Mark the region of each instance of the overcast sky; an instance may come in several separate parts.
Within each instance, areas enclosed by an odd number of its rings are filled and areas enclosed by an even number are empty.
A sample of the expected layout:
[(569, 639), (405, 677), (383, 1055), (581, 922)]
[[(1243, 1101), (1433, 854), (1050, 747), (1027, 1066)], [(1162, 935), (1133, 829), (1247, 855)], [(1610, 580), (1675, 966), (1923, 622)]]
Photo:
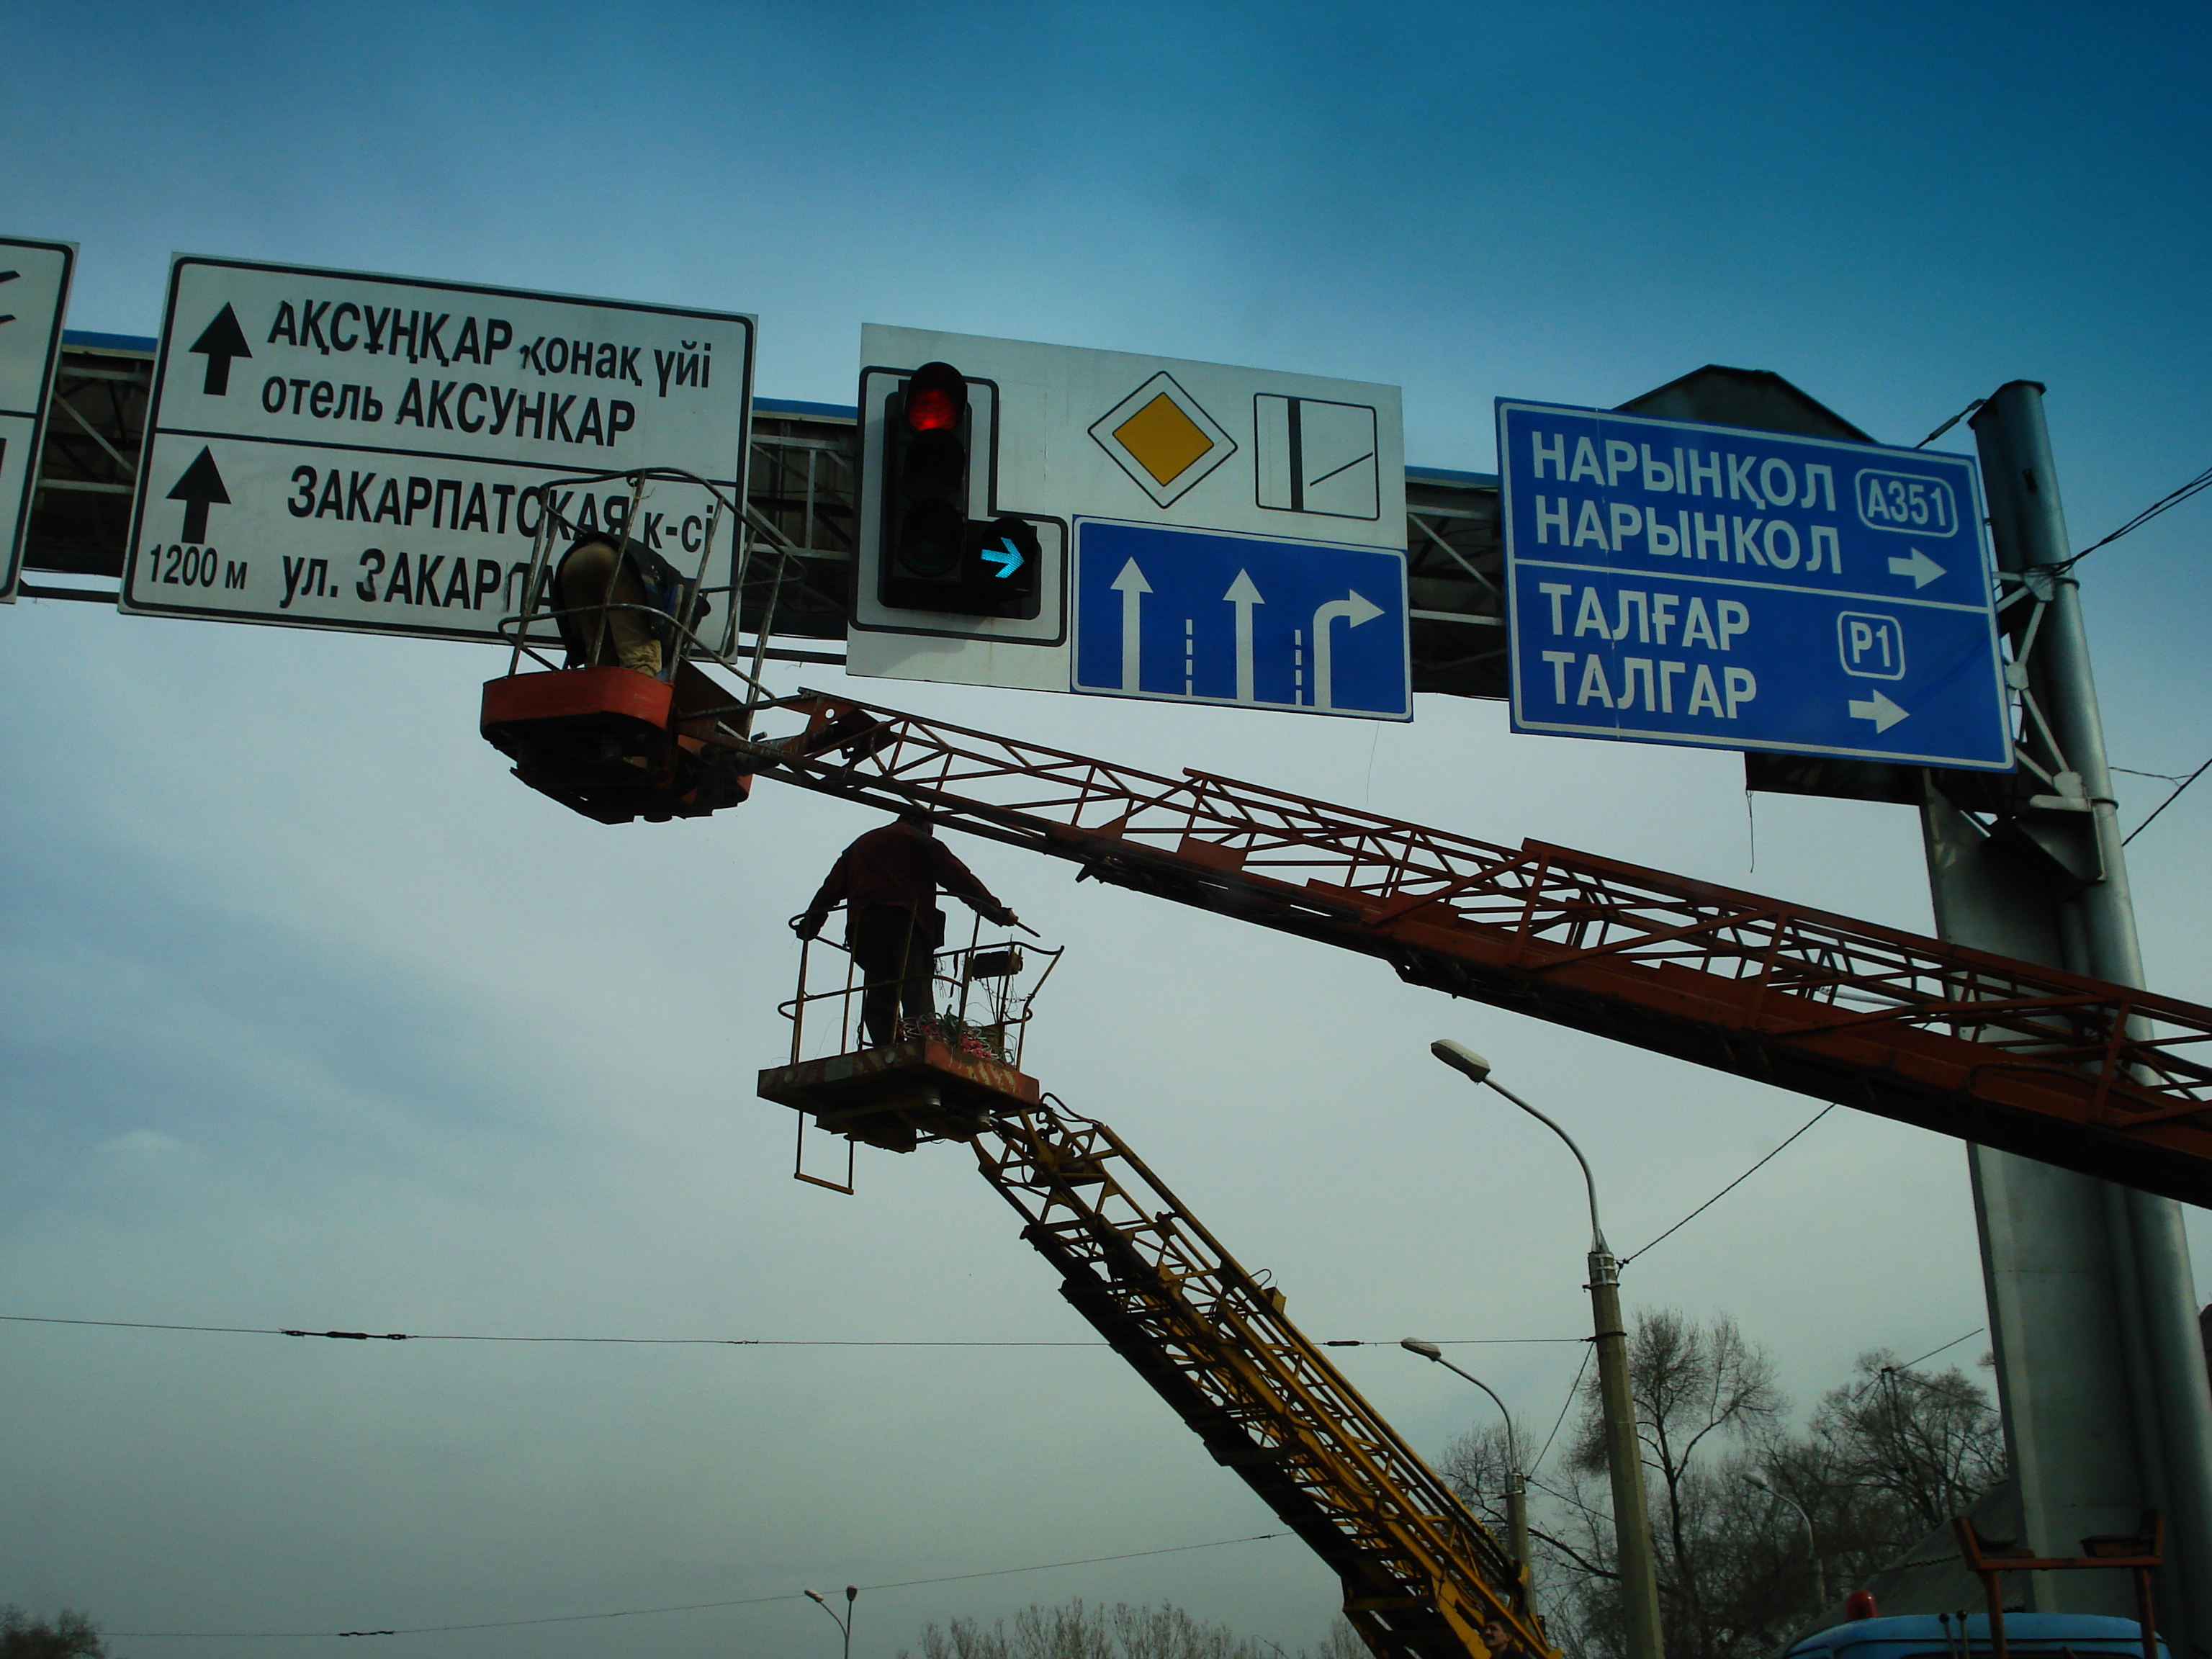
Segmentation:
[[(1779, 371), (1883, 441), (1910, 443), (2004, 379), (2041, 379), (2075, 544), (2100, 536), (2211, 460), (2206, 12), (2201, 6), (7, 6), (0, 229), (82, 244), (73, 327), (151, 335), (176, 250), (738, 309), (760, 316), (763, 395), (849, 404), (864, 320), (1250, 364), (1402, 385), (1413, 462), (1486, 471), (1495, 396), (1609, 406), (1709, 361)], [(868, 815), (776, 787), (709, 822), (605, 830), (522, 789), (474, 732), (483, 648), (136, 618), (30, 601), (0, 617), (6, 729), (0, 1313), (186, 1323), (495, 1334), (1078, 1341), (1088, 1335), (958, 1148), (863, 1157), (857, 1200), (790, 1181), (790, 1115), (752, 1097), (753, 1069), (777, 1059), (794, 951), (781, 925)], [(12, 1324), (0, 1338), (0, 1600), (87, 1607), (117, 1632), (317, 1632), (517, 1620), (875, 1585), (1249, 1536), (1279, 1528), (1106, 1350), (362, 1345)], [(984, 878), (1071, 953), (1040, 1013), (1030, 1068), (1075, 1107), (1112, 1121), (1317, 1337), (1574, 1338), (1585, 1326), (1576, 1172), (1555, 1141), (1429, 1060), (1431, 1037), (1460, 1036), (1583, 1138), (1622, 1247), (1652, 1237), (1807, 1121), (1818, 1103), (1400, 986), (1383, 967), (1071, 878), (1067, 867), (966, 844)], [(1929, 925), (1916, 820), (1901, 808), (1745, 796), (1732, 755), (1509, 736), (1501, 706), (1426, 697), (1410, 726), (856, 681), (872, 697), (1164, 770), (1206, 767), (1506, 842), (1534, 836), (1916, 929)], [(1962, 1151), (1942, 1139), (1840, 1111), (1627, 1274), (1631, 1304), (1735, 1314), (1805, 1407), (1872, 1346), (1916, 1355), (1984, 1321)], [(2212, 754), (2205, 507), (2192, 503), (2081, 568), (2114, 761), (2179, 774)], [(927, 1620), (1065, 1598), (1176, 1601), (1296, 1648), (1319, 1636), (1335, 1586), (1296, 1541), (865, 1594), (854, 1652), (886, 1659)], [(789, 1599), (732, 1609), (381, 1641), (394, 1656), (833, 1653), (828, 1620)], [(2152, 983), (2212, 1001), (2212, 785), (2130, 848)], [(1346, 1372), (1425, 1451), (1481, 1418), (1463, 1384), (1388, 1346), (1346, 1351)], [(1558, 1413), (1581, 1350), (1560, 1340), (1455, 1350), (1539, 1427)], [(2131, 825), (2167, 786), (2122, 778)], [(266, 1640), (268, 1659), (329, 1652), (327, 1641)], [(139, 1659), (211, 1644), (131, 1637)]]

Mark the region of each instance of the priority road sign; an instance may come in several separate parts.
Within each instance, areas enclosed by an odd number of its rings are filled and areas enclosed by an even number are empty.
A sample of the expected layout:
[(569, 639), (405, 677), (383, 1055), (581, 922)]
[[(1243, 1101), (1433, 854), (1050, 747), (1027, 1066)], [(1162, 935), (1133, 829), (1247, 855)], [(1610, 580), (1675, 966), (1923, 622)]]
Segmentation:
[(1156, 525), (1079, 518), (1075, 523), (1074, 589), (1076, 604), (1073, 689), (1081, 692), (1401, 720), (1412, 717), (1404, 556), (1395, 550), (1196, 532)]
[[(632, 492), (619, 483), (545, 490), (550, 480), (635, 468), (681, 469), (743, 497), (755, 330), (748, 316), (243, 261), (181, 257), (173, 261), (120, 602), (126, 612), (495, 641), (501, 617), (520, 611), (535, 534), (548, 505), (571, 532), (622, 527)], [(713, 499), (698, 485), (652, 483), (630, 532), (689, 576), (701, 574)], [(719, 534), (702, 586), (726, 585), (735, 537)]]
[(14, 601), (44, 441), (46, 419), (58, 358), (76, 251), (76, 245), (0, 236), (0, 601)]
[[(863, 331), (857, 566), (847, 668), (857, 674), (1407, 718), (1404, 470), (1398, 388), (1273, 371), (870, 325)], [(885, 489), (887, 422), (913, 373), (933, 362), (958, 368), (968, 386), (966, 518), (1024, 520), (1038, 538), (1037, 605), (1034, 616), (957, 616), (884, 605), (878, 577), (885, 520), (898, 491)], [(1138, 604), (1140, 672), (1121, 676), (1120, 568), (1073, 545), (1079, 525), (1090, 547), (1118, 544), (1154, 587)], [(1239, 636), (1250, 639), (1253, 696), (1238, 696), (1233, 652)], [(1261, 597), (1242, 607), (1224, 598), (1241, 568)], [(1221, 624), (1219, 674), (1200, 664), (1214, 621)], [(1314, 612), (1328, 604), (1344, 605), (1317, 639)], [(1316, 683), (1316, 651), (1326, 656), (1335, 695)], [(1077, 643), (1078, 627), (1103, 629), (1103, 647)], [(1191, 622), (1191, 674), (1185, 677), (1182, 621)], [(1148, 630), (1176, 605), (1174, 637)], [(1158, 532), (1138, 550), (1128, 536)]]
[(2013, 766), (2007, 702), (1976, 468), (1968, 457), (1500, 399), (1498, 423), (1512, 649), (1512, 721), (1516, 731), (1999, 770)]

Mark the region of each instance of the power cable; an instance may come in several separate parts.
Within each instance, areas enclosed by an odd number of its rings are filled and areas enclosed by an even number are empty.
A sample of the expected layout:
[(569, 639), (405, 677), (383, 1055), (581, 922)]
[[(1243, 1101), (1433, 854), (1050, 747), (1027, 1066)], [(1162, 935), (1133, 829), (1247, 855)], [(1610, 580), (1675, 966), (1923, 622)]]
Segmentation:
[[(331, 1639), (453, 1632), (612, 1620), (682, 1612), (719, 1609), (802, 1600), (802, 1593), (786, 1594), (695, 1604), (681, 1604), (600, 1613), (548, 1616), (433, 1626), (380, 1628), (348, 1631), (222, 1632), (112, 1632), (106, 1634), (127, 1639)], [(1049, 1563), (858, 1586), (861, 1592), (881, 1591), (1099, 1564), (1246, 1544), (1290, 1536), (1286, 1531)]]
[(392, 1333), (280, 1328), (246, 1328), (0, 1315), (0, 1322), (199, 1333), (255, 1334), (354, 1340), (591, 1345), (830, 1347), (1104, 1347), (1107, 1344), (1096, 1340), (820, 1339), (743, 1339), (689, 1337), (652, 1337)]
[[(1594, 1346), (1586, 1346), (1581, 1364), (1553, 1425), (1536, 1457), (1528, 1467), (1530, 1470), (1540, 1467), (1578, 1393), (1591, 1358), (1595, 1352)], [(1523, 1470), (1524, 1476), (1529, 1472)]]
[(1956, 414), (1941, 424), (1913, 447), (1917, 449), (1923, 448), (1981, 407), (1986, 400), (1982, 398), (1974, 398)]
[[(584, 1345), (910, 1348), (1101, 1348), (1109, 1346), (1101, 1340), (1064, 1340), (754, 1339), (391, 1333), (281, 1328), (247, 1328), (10, 1315), (0, 1314), (0, 1322), (24, 1322), (64, 1326), (216, 1334), (256, 1334), (356, 1341), (424, 1341)], [(1442, 1339), (1439, 1346), (1528, 1345), (1584, 1341), (1582, 1337)], [(1321, 1344), (1328, 1347), (1396, 1346), (1395, 1340), (1338, 1339)]]
[(2212, 467), (2209, 467), (2148, 506), (2110, 533), (2061, 562), (2056, 568), (2063, 573), (2092, 553), (2128, 534), (2198, 493), (2212, 486)]
[(1923, 1362), (1949, 1350), (1983, 1333), (1988, 1328), (1978, 1327), (1910, 1361), (1881, 1367), (1874, 1377), (1851, 1396), (1854, 1404), (1874, 1388), (1893, 1375), (1911, 1370)]
[(1784, 1140), (1698, 1206), (1644, 1246), (1620, 1260), (1619, 1265), (1623, 1267), (1669, 1237), (1710, 1208), (1784, 1151), (1836, 1108), (1832, 1102)]
[[(2124, 848), (2145, 830), (2185, 791), (2212, 765), (2212, 757), (2208, 757), (2207, 761), (2185, 777), (2178, 781), (2175, 788), (2143, 821), (2124, 836), (2122, 842)], [(2147, 776), (2161, 775), (2136, 774)]]

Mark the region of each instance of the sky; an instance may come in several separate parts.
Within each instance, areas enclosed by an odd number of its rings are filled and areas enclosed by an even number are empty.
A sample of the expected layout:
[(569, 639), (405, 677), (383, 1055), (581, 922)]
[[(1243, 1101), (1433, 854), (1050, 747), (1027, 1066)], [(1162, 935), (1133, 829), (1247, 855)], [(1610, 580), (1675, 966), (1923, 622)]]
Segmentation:
[[(1236, 362), (1402, 386), (1410, 461), (1489, 471), (1494, 397), (1611, 406), (1707, 362), (1778, 371), (1884, 441), (1910, 443), (2006, 379), (2040, 380), (2075, 544), (2097, 538), (2212, 460), (2207, 13), (2193, 5), (884, 6), (121, 5), (0, 10), (0, 230), (82, 244), (71, 327), (154, 334), (168, 255), (190, 251), (756, 313), (763, 396), (849, 404), (864, 321)], [(713, 820), (606, 830), (521, 789), (473, 731), (483, 648), (117, 616), (93, 605), (27, 601), (0, 616), (7, 788), (0, 796), (0, 1313), (93, 1320), (469, 1334), (1081, 1343), (1089, 1335), (957, 1148), (863, 1157), (856, 1199), (790, 1181), (790, 1118), (750, 1086), (781, 1049), (794, 951), (781, 926), (868, 814), (772, 787)], [(395, 1656), (786, 1655), (839, 1639), (800, 1589), (868, 1585), (854, 1655), (888, 1659), (931, 1619), (1000, 1616), (1031, 1600), (1173, 1601), (1295, 1649), (1317, 1640), (1335, 1602), (1330, 1576), (1285, 1538), (958, 1583), (908, 1583), (1275, 1533), (1277, 1523), (1103, 1347), (749, 1347), (368, 1343), (10, 1323), (0, 1337), (0, 1601), (89, 1608), (140, 1659), (210, 1650), (171, 1635), (439, 1626), (744, 1600), (716, 1610), (379, 1639)], [(1589, 1147), (1616, 1244), (1652, 1238), (1808, 1121), (1818, 1103), (1399, 985), (1382, 967), (1071, 878), (1068, 868), (970, 842), (955, 848), (1069, 956), (1039, 1010), (1029, 1068), (1078, 1109), (1110, 1121), (1244, 1262), (1272, 1270), (1310, 1334), (1384, 1342), (1340, 1352), (1352, 1381), (1430, 1455), (1490, 1407), (1395, 1338), (1483, 1339), (1453, 1352), (1540, 1431), (1558, 1414), (1580, 1356), (1583, 1211), (1558, 1143), (1429, 1059), (1431, 1037), (1468, 1040)], [(871, 698), (1146, 767), (1212, 769), (1501, 842), (1532, 836), (1908, 928), (1929, 927), (1917, 822), (1905, 808), (1746, 795), (1732, 755), (1510, 735), (1501, 705), (1427, 696), (1410, 726), (856, 681)], [(1914, 1356), (1984, 1321), (1962, 1150), (1922, 1132), (1840, 1110), (1626, 1273), (1629, 1304), (1731, 1315), (1771, 1352), (1801, 1412), (1872, 1347)], [(2081, 567), (2113, 762), (2180, 775), (2212, 755), (2206, 507), (2192, 502)], [(2212, 787), (2182, 797), (2130, 850), (2152, 985), (2212, 1001)], [(2122, 777), (2130, 826), (2169, 786)], [(328, 1639), (269, 1638), (268, 1659), (328, 1652)], [(2191, 1213), (2198, 1283), (2212, 1279), (2212, 1231)]]

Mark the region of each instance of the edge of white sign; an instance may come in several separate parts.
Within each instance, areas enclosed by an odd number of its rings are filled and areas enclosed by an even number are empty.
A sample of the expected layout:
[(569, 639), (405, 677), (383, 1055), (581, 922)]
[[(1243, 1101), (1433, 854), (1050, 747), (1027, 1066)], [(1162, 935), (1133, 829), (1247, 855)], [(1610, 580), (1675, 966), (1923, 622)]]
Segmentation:
[[(494, 284), (177, 251), (172, 253), (153, 375), (149, 383), (144, 441), (149, 450), (158, 429), (157, 416), (169, 366), (171, 340), (180, 272), (186, 264), (204, 264), (258, 271), (352, 279), (419, 288), (705, 318), (745, 324), (748, 338), (734, 489), (739, 501), (748, 501), (754, 392), (753, 375), (760, 332), (757, 314)], [(179, 608), (142, 608), (129, 602), (150, 476), (143, 467), (137, 480), (116, 609), (123, 615), (190, 620), (208, 620), (476, 644), (493, 643), (477, 635), (421, 629), (339, 624), (313, 617), (240, 617)]]
[(0, 246), (28, 247), (59, 252), (63, 258), (63, 276), (56, 302), (33, 418), (21, 501), (17, 507), (14, 532), (4, 554), (4, 568), (0, 568), (0, 603), (15, 604), (20, 588), (22, 556), (28, 535), (72, 287), (80, 246), (76, 242), (13, 236), (0, 236)]

